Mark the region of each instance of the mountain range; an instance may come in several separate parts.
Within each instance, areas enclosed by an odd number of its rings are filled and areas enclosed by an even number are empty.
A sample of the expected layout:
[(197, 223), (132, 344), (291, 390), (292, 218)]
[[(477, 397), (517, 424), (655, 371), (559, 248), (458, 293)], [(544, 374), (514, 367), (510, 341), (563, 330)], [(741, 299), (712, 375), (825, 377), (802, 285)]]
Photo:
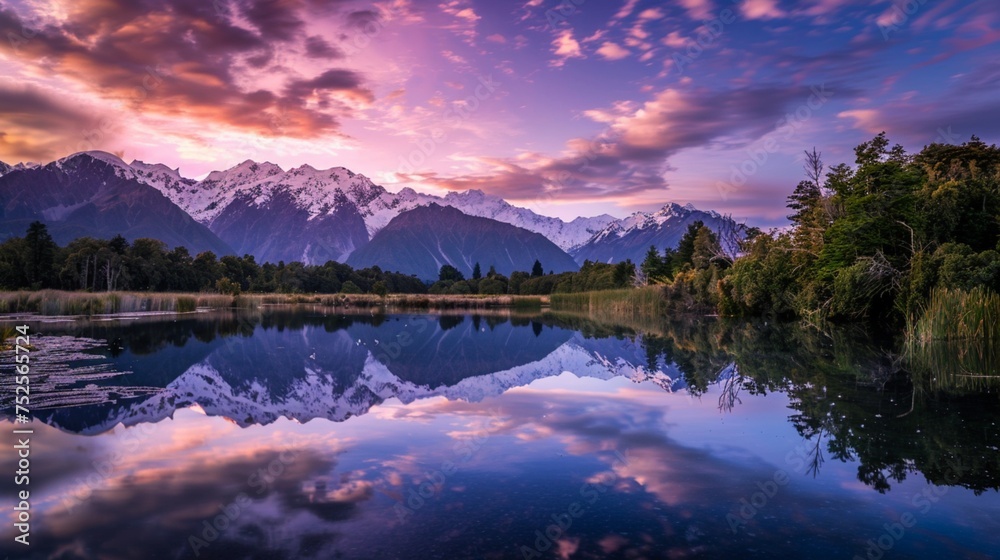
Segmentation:
[[(306, 324), (293, 328), (279, 316), (273, 320), (287, 328), (267, 328), (260, 324), (239, 335), (203, 340), (189, 336), (184, 344), (166, 343), (153, 352), (146, 348), (126, 351), (116, 357), (88, 354), (87, 371), (101, 371), (85, 388), (68, 370), (65, 375), (52, 374), (45, 379), (46, 400), (35, 416), (68, 432), (97, 435), (117, 426), (156, 422), (173, 416), (175, 410), (196, 406), (209, 415), (226, 417), (241, 426), (272, 423), (283, 416), (303, 423), (320, 417), (336, 422), (365, 414), (373, 407), (392, 397), (406, 403), (435, 396), (473, 403), (568, 371), (579, 377), (602, 379), (625, 377), (637, 383), (650, 381), (669, 393), (687, 387), (678, 365), (660, 359), (651, 365), (640, 338), (594, 337), (561, 326), (536, 322), (520, 325), (504, 317), (444, 317), (435, 322), (421, 316), (399, 315), (377, 325), (371, 317), (339, 318), (309, 318)], [(413, 340), (389, 358), (379, 341), (401, 340), (404, 333)], [(46, 352), (59, 352), (60, 345), (80, 343), (51, 336), (44, 347)]]
[(476, 189), (437, 196), (405, 188), (394, 194), (364, 176), (340, 166), (320, 171), (306, 164), (286, 171), (273, 163), (246, 161), (226, 170), (213, 172), (200, 181), (181, 176), (180, 170), (136, 160), (129, 164), (112, 154), (97, 151), (76, 153), (46, 165), (0, 163), (0, 238), (23, 234), (28, 222), (42, 220), (60, 244), (82, 235), (107, 238), (121, 232), (126, 238), (155, 237), (171, 246), (186, 245), (194, 254), (207, 249), (219, 254), (251, 254), (260, 262), (298, 261), (317, 265), (330, 260), (405, 272), (432, 280), (432, 267), (448, 263), (468, 274), (476, 261), (507, 275), (512, 269), (528, 270), (536, 257), (547, 271), (573, 270), (585, 260), (614, 263), (629, 259), (640, 262), (649, 246), (675, 247), (689, 224), (699, 220), (716, 229), (730, 218), (671, 203), (652, 213), (638, 212), (620, 220), (607, 214), (568, 221), (541, 215)]

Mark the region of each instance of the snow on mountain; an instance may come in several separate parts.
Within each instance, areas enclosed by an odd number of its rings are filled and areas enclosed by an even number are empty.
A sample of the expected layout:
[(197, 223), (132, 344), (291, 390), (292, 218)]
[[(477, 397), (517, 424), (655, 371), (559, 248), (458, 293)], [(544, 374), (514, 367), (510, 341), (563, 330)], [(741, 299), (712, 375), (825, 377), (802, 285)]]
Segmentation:
[(690, 204), (683, 206), (673, 203), (668, 203), (655, 212), (636, 212), (625, 218), (610, 223), (583, 244), (574, 249), (571, 253), (579, 264), (586, 260), (598, 262), (615, 263), (630, 259), (634, 262), (641, 262), (649, 246), (655, 246), (659, 251), (667, 247), (675, 248), (689, 226), (698, 221), (718, 232), (722, 227), (739, 228), (727, 217), (722, 216), (716, 212), (699, 210)]
[(371, 408), (393, 397), (405, 404), (432, 397), (443, 397), (455, 401), (478, 402), (540, 379), (568, 372), (577, 376), (607, 380), (622, 376), (636, 383), (652, 382), (670, 393), (686, 387), (681, 372), (672, 364), (664, 364), (651, 371), (645, 364), (639, 340), (595, 340), (576, 333), (571, 339), (540, 360), (493, 373), (466, 378), (454, 384), (432, 387), (402, 380), (369, 353), (361, 373), (350, 386), (338, 388), (335, 375), (308, 359), (302, 363), (306, 376), (294, 376), (297, 380), (279, 397), (273, 395), (270, 387), (256, 379), (235, 388), (207, 358), (191, 367), (163, 390), (142, 400), (138, 400), (80, 431), (91, 436), (105, 432), (120, 423), (126, 426), (158, 421), (172, 416), (175, 410), (198, 405), (207, 415), (226, 417), (242, 427), (257, 424), (269, 424), (282, 417), (302, 422), (323, 418), (336, 422), (367, 413)]
[(53, 166), (58, 169), (62, 169), (67, 165), (84, 156), (83, 160), (87, 161), (92, 160), (106, 164), (114, 169), (116, 176), (126, 179), (137, 179), (137, 173), (116, 155), (101, 151), (87, 151), (74, 153), (50, 163), (47, 167)]
[(137, 180), (154, 187), (166, 196), (169, 191), (176, 194), (172, 196), (168, 196), (172, 201), (193, 187), (198, 182), (181, 176), (178, 169), (172, 169), (162, 164), (148, 164), (138, 160), (133, 160), (129, 166), (135, 172)]
[(363, 175), (342, 167), (321, 170), (305, 165), (286, 171), (269, 162), (259, 163), (248, 160), (227, 170), (213, 172), (200, 182), (181, 177), (177, 171), (162, 165), (151, 165), (136, 160), (132, 165), (139, 180), (156, 188), (200, 222), (208, 225), (237, 199), (247, 200), (258, 206), (264, 206), (278, 195), (290, 195), (296, 206), (306, 211), (311, 219), (331, 214), (345, 203), (353, 204), (363, 218), (370, 238), (400, 213), (433, 203), (456, 208), (469, 215), (493, 219), (541, 234), (564, 250), (569, 250), (584, 243), (597, 232), (616, 220), (608, 215), (576, 219), (570, 222), (537, 214), (529, 209), (514, 206), (499, 197), (476, 190), (449, 193), (444, 197), (419, 193), (408, 187), (393, 194)]
[[(654, 212), (637, 212), (620, 220), (606, 214), (567, 221), (542, 215), (479, 190), (451, 192), (443, 196), (421, 193), (407, 187), (393, 194), (367, 177), (340, 166), (320, 171), (306, 164), (286, 171), (273, 163), (248, 160), (224, 171), (214, 171), (200, 181), (183, 177), (177, 169), (135, 160), (129, 165), (111, 153), (91, 151), (71, 155), (51, 163), (59, 168), (83, 154), (114, 168), (116, 175), (152, 186), (239, 252), (253, 254), (261, 260), (297, 260), (313, 264), (332, 259), (342, 262), (402, 213), (432, 204), (452, 207), (468, 215), (495, 220), (541, 234), (578, 261), (619, 262), (627, 258), (640, 261), (650, 245), (674, 248), (689, 224), (699, 220), (715, 229), (727, 219), (716, 213), (671, 203)], [(19, 169), (30, 169), (33, 164), (0, 165), (0, 175)]]

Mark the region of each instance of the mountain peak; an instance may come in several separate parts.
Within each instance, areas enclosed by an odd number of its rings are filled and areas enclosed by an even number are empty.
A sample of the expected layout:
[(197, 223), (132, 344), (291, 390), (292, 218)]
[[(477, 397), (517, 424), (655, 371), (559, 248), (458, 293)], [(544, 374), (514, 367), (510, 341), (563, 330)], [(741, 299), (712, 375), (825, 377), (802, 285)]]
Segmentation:
[(57, 160), (58, 163), (65, 163), (84, 156), (103, 162), (118, 168), (126, 169), (130, 167), (118, 156), (104, 151), (97, 150), (78, 152)]

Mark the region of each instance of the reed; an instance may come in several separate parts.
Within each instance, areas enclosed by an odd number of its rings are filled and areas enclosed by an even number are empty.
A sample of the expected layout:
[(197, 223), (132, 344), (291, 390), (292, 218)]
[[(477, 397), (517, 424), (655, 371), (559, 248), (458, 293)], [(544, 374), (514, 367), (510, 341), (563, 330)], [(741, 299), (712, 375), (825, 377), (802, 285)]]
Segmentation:
[(551, 307), (553, 311), (584, 313), (601, 322), (629, 324), (637, 320), (663, 317), (665, 310), (665, 301), (662, 294), (662, 288), (651, 286), (637, 288), (565, 294), (552, 294), (551, 299)]
[(1000, 295), (984, 288), (976, 288), (968, 291), (942, 289), (934, 290), (918, 319), (907, 321), (905, 356), (915, 386), (923, 392), (1000, 392)]
[(13, 326), (0, 326), (0, 351), (4, 351), (13, 349), (12, 343), (7, 342), (16, 337), (18, 333)]
[(927, 304), (918, 319), (909, 321), (907, 327), (907, 339), (910, 344), (928, 344), (935, 341), (954, 341), (997, 340), (1000, 336), (1000, 294), (981, 287), (966, 291), (962, 290), (936, 289), (932, 292)]
[(396, 294), (385, 296), (370, 294), (250, 294), (232, 295), (208, 293), (160, 293), (126, 292), (96, 293), (46, 290), (38, 291), (0, 292), (0, 314), (37, 314), (47, 316), (84, 316), (154, 312), (185, 313), (203, 309), (256, 309), (264, 305), (287, 305), (314, 304), (343, 309), (362, 309), (433, 310), (510, 308), (527, 311), (539, 311), (546, 302), (544, 297), (498, 295), (446, 295)]

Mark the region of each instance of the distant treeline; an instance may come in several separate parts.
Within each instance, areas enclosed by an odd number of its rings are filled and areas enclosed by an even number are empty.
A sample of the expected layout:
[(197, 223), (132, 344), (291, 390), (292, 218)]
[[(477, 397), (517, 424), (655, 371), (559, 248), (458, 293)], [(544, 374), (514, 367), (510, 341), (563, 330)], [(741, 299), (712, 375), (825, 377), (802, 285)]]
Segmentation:
[(545, 274), (543, 263), (536, 261), (531, 271), (517, 271), (508, 276), (497, 273), (491, 265), (486, 272), (477, 262), (470, 279), (450, 264), (442, 266), (437, 282), (426, 282), (412, 275), (385, 271), (376, 266), (357, 270), (348, 265), (332, 261), (319, 265), (305, 265), (299, 262), (257, 263), (252, 255), (220, 257), (209, 251), (192, 256), (185, 247), (169, 248), (159, 240), (143, 238), (130, 242), (120, 235), (108, 240), (81, 237), (62, 247), (55, 243), (42, 222), (33, 222), (23, 237), (12, 237), (0, 244), (0, 290), (55, 289), (96, 292), (115, 291), (253, 293), (373, 293), (483, 295), (540, 295), (623, 288), (632, 286), (647, 267), (653, 273), (672, 277), (674, 268), (690, 267), (697, 233), (708, 231), (698, 223), (689, 230), (678, 252), (670, 250), (662, 257), (653, 249), (640, 270), (631, 261), (615, 264), (585, 262), (580, 271), (555, 274)]
[(427, 284), (413, 276), (383, 271), (377, 267), (356, 270), (349, 266), (331, 261), (321, 265), (304, 265), (298, 262), (258, 264), (252, 255), (218, 257), (209, 250), (192, 257), (185, 247), (170, 249), (160, 240), (141, 238), (129, 243), (121, 234), (108, 241), (88, 237), (78, 238), (62, 248), (55, 243), (41, 222), (30, 224), (26, 236), (11, 238), (0, 244), (0, 288), (7, 290), (48, 288), (89, 291), (214, 292), (233, 294), (244, 292), (273, 293), (427, 293)]

